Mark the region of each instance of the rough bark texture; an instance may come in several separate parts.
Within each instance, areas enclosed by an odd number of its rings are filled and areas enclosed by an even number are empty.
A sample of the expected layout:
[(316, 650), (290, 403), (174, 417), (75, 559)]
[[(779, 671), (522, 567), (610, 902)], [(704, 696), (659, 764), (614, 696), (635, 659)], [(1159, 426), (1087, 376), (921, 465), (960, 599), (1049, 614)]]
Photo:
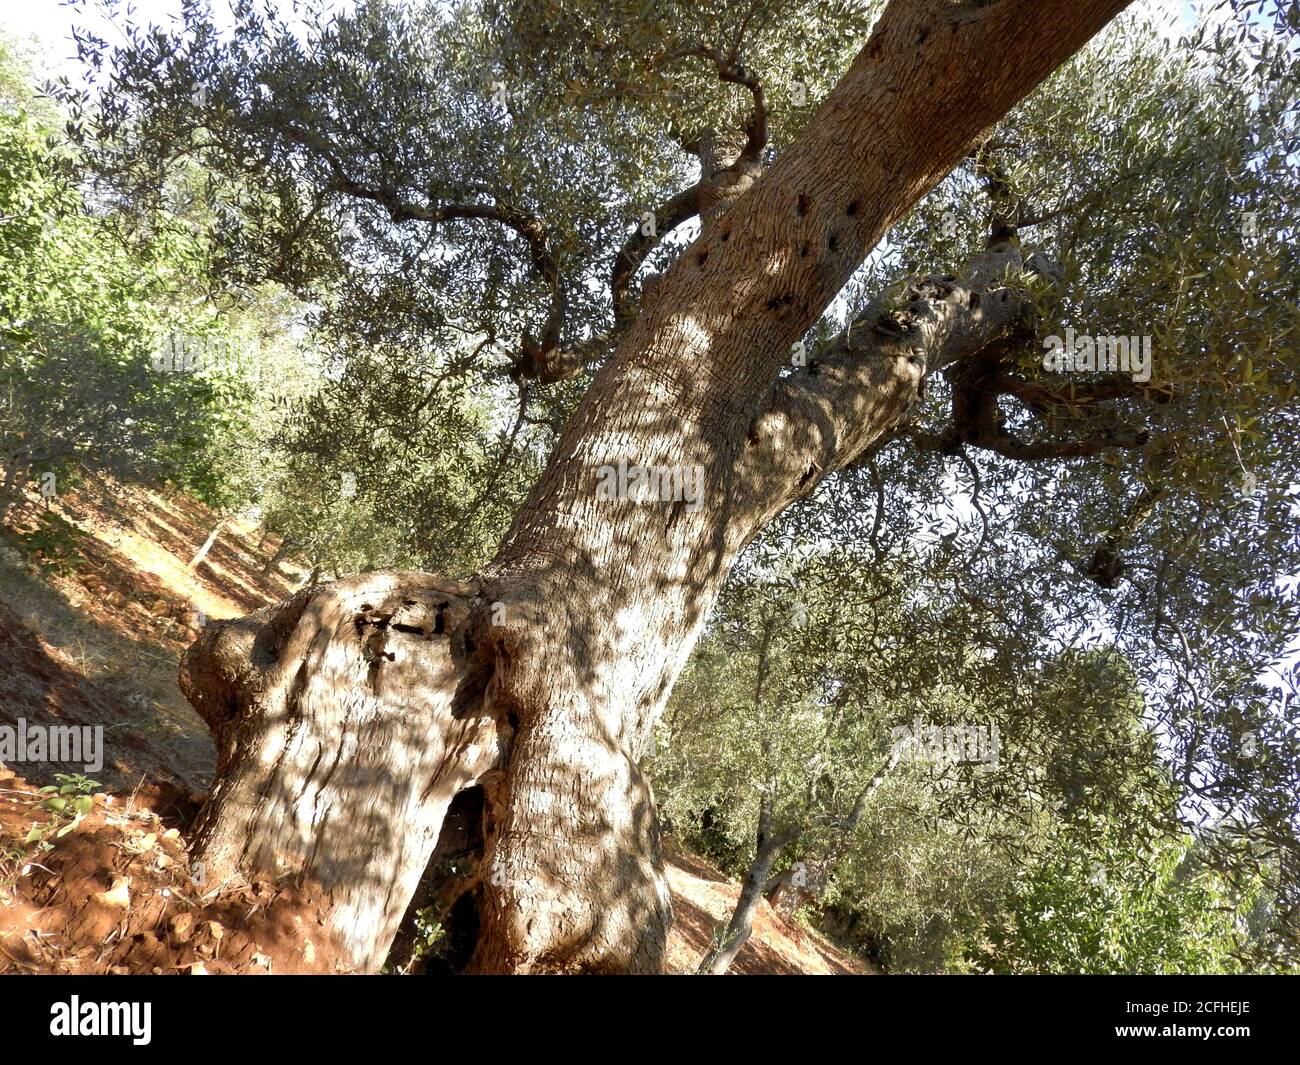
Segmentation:
[[(995, 304), (972, 306), (967, 285), (921, 292), (928, 313), (901, 335), (848, 336), (836, 354), (804, 373), (779, 379), (792, 345), (819, 316), (888, 227), (965, 156), (978, 136), (1121, 9), (1125, 0), (1003, 0), (991, 3), (912, 0), (889, 5), (866, 46), (794, 145), (718, 218), (662, 277), (583, 399), (491, 566), (465, 589), (419, 574), (370, 574), (307, 593), (265, 615), (219, 627), (196, 645), (185, 663), (186, 690), (214, 729), (222, 756), (221, 781), (204, 816), (200, 856), (222, 875), (269, 870), (315, 882), (335, 900), (326, 921), (352, 948), (359, 968), (378, 965), (437, 837), (440, 819), (455, 791), (478, 781), (485, 793), (484, 864), (477, 890), (480, 929), (471, 971), (647, 972), (659, 970), (670, 914), (652, 795), (636, 760), (737, 553), (770, 518), (832, 471), (854, 462), (906, 418), (933, 350), (970, 343), (1009, 326)], [(620, 461), (665, 467), (699, 466), (704, 476), (701, 506), (597, 498), (597, 470)]]
[(325, 921), (362, 970), (378, 968), (434, 847), (446, 808), (455, 794), (500, 761), (508, 736), (482, 691), (457, 702), (476, 681), (468, 622), (473, 601), (468, 590), (419, 573), (368, 574), (302, 593), (287, 603), (236, 622), (213, 625), (188, 652), (182, 664), (181, 686), (213, 731), (218, 751), (218, 782), (202, 814), (193, 853), (211, 884), (249, 873), (286, 877), (327, 891), (334, 903)]

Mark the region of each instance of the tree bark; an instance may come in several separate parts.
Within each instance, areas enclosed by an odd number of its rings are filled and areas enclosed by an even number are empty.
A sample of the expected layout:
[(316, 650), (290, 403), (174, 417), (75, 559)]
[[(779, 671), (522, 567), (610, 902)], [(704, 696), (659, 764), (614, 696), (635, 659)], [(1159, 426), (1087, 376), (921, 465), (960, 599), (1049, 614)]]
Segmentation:
[[(456, 791), (477, 783), (485, 790), (484, 860), (475, 892), (481, 931), (468, 969), (478, 972), (658, 972), (671, 915), (651, 791), (636, 760), (737, 554), (776, 513), (889, 436), (912, 406), (930, 352), (982, 342), (1011, 328), (1010, 299), (969, 301), (975, 284), (918, 294), (927, 313), (903, 336), (848, 338), (825, 364), (789, 378), (778, 376), (791, 350), (887, 229), (967, 153), (979, 135), (1126, 5), (1124, 0), (911, 0), (889, 4), (863, 50), (796, 142), (663, 276), (586, 394), (489, 568), (464, 586), (417, 573), (375, 573), (304, 591), (275, 609), (207, 630), (183, 662), (182, 685), (218, 737), (219, 781), (202, 819), (197, 852), (221, 878), (271, 873), (317, 886), (326, 900), (321, 919), (361, 970), (378, 967), (437, 837), (442, 815)], [(619, 461), (702, 471), (700, 504), (599, 499), (597, 473)]]
[(288, 602), (240, 620), (210, 625), (182, 659), (181, 687), (213, 732), (218, 754), (217, 782), (197, 824), (192, 855), (214, 887), (252, 873), (291, 879), (330, 898), (325, 928), (346, 948), (354, 968), (377, 970), (435, 845), (444, 812), (457, 792), (472, 785), (503, 758), (510, 738), (492, 710), (492, 695), (470, 690), (483, 679), (466, 623), (473, 599), (466, 589), (419, 573), (370, 574), (300, 593)]
[(696, 971), (698, 975), (725, 975), (752, 933), (753, 920), (763, 896), (773, 865), (781, 850), (798, 836), (793, 833), (778, 835), (773, 833), (770, 807), (765, 797), (760, 810), (754, 858), (746, 874), (734, 909), (727, 925), (715, 938)]

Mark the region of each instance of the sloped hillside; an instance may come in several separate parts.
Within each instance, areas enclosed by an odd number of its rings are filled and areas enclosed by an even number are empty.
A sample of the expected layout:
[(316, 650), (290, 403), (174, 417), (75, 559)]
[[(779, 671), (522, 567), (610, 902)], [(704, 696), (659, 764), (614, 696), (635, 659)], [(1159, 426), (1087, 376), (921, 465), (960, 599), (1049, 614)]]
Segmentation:
[[(268, 973), (320, 968), (331, 948), (304, 920), (312, 901), (281, 885), (262, 883), (214, 896), (197, 883), (186, 854), (185, 832), (210, 786), (214, 756), (207, 732), (175, 685), (178, 656), (206, 620), (238, 616), (284, 597), (303, 584), (307, 572), (289, 560), (271, 563), (278, 543), (246, 519), (226, 519), (185, 495), (106, 484), (48, 504), (34, 497), (10, 514), (0, 541), (0, 722), (105, 726), (105, 767), (93, 777), (102, 787), (78, 818), (38, 789), (63, 783), (55, 774), (82, 772), (82, 766), (37, 763), (0, 766), (0, 972), (121, 973), (127, 951), (159, 973)], [(715, 926), (734, 903), (739, 887), (695, 856), (673, 850), (668, 870), (677, 918), (669, 944), (668, 971), (692, 972)], [(869, 968), (764, 906), (733, 970), (741, 974), (854, 974)], [(218, 525), (218, 534), (200, 563), (190, 565)]]

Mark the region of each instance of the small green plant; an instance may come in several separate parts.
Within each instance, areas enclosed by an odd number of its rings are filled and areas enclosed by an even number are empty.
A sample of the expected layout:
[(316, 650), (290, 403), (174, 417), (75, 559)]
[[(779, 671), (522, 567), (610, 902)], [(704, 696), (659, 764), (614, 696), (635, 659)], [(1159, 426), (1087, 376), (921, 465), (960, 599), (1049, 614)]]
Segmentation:
[(80, 774), (66, 774), (58, 773), (54, 775), (58, 784), (42, 787), (38, 793), (50, 796), (41, 803), (41, 807), (55, 813), (65, 813), (70, 807), (77, 816), (83, 816), (89, 812), (93, 804), (93, 794), (101, 788), (99, 783)]
[(59, 576), (71, 576), (85, 560), (77, 547), (81, 534), (69, 523), (57, 514), (42, 511), (38, 516), (38, 526), (29, 532), (19, 534), (16, 538), (25, 550), (34, 557), (46, 573)]
[(430, 956), (437, 956), (446, 946), (446, 931), (440, 922), (434, 919), (434, 907), (417, 910), (415, 920), (417, 938), (412, 960), (417, 960)]
[(403, 960), (399, 962), (387, 963), (380, 970), (385, 975), (407, 975), (414, 971), (421, 961), (428, 957), (439, 957), (447, 948), (446, 930), (435, 918), (436, 908), (432, 906), (416, 909), (414, 921), (415, 931), (409, 951), (403, 951)]
[(1018, 871), (1012, 882), (1006, 914), (987, 929), (986, 942), (971, 949), (971, 959), (980, 971), (1007, 974), (1170, 974), (1232, 973), (1240, 971), (1239, 953), (1248, 946), (1247, 918), (1255, 901), (1254, 895), (1236, 895), (1220, 874), (1199, 862), (1193, 837), (1164, 837), (1148, 845), (1105, 825), (1088, 833), (1078, 821), (1063, 825), (1042, 857)]
[(15, 882), (27, 856), (25, 850), (21, 848), (0, 849), (0, 888), (11, 888)]
[(50, 837), (57, 839), (74, 830), (79, 822), (93, 809), (93, 793), (101, 788), (98, 783), (80, 774), (55, 774), (57, 784), (43, 787), (38, 792), (45, 797), (37, 807), (55, 816), (47, 823), (34, 825), (23, 842), (28, 845), (37, 845), (42, 852), (54, 849)]

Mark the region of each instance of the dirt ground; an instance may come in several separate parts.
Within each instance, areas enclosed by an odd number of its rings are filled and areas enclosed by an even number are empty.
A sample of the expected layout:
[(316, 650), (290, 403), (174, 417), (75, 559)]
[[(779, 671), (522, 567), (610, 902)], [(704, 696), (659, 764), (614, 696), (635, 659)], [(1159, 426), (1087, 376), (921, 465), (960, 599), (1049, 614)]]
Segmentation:
[[(221, 517), (183, 494), (104, 484), (49, 503), (34, 497), (12, 511), (0, 534), (0, 724), (103, 725), (106, 762), (94, 779), (102, 786), (79, 817), (38, 789), (68, 783), (55, 775), (82, 772), (82, 767), (43, 763), (0, 765), (0, 973), (125, 973), (128, 952), (133, 973), (276, 973), (331, 970), (334, 951), (312, 917), (313, 898), (280, 885), (260, 883), (220, 893), (209, 890), (187, 856), (185, 834), (212, 781), (213, 751), (204, 726), (176, 687), (177, 658), (206, 620), (238, 616), (285, 597), (303, 584), (307, 571), (289, 560), (269, 565), (278, 543), (247, 517), (228, 520), (203, 562), (188, 565)], [(699, 858), (673, 849), (668, 870), (676, 918), (668, 948), (668, 972), (693, 972), (716, 926), (734, 904), (739, 887)], [(732, 971), (739, 974), (867, 974), (873, 969), (764, 905)], [(39, 532), (61, 529), (56, 544)]]
[[(734, 909), (740, 886), (698, 856), (670, 847), (666, 860), (675, 918), (668, 945), (667, 967), (671, 972), (692, 973), (711, 941), (714, 928)], [(750, 940), (741, 948), (728, 975), (874, 975), (878, 972), (870, 964), (841, 950), (795, 921), (787, 920), (764, 901), (759, 906)]]

